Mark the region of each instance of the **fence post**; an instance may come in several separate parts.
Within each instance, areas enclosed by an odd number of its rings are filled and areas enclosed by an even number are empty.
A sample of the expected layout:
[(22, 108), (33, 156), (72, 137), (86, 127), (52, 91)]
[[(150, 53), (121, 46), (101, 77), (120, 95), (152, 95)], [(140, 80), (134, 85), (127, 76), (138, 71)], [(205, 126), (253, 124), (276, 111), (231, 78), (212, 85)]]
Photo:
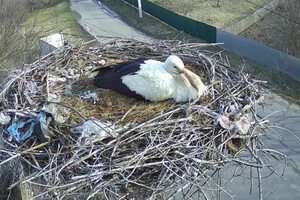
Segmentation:
[(139, 17), (142, 18), (142, 7), (141, 0), (138, 0), (138, 5), (139, 13)]

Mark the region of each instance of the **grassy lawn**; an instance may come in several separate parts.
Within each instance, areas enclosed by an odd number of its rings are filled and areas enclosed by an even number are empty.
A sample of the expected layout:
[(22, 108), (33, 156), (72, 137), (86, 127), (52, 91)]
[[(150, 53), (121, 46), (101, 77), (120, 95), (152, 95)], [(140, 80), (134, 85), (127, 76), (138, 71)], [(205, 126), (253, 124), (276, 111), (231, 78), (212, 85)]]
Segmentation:
[(41, 37), (45, 36), (62, 31), (64, 33), (74, 34), (80, 36), (75, 36), (65, 35), (65, 39), (75, 44), (79, 44), (92, 39), (92, 37), (81, 37), (81, 35), (87, 35), (85, 31), (78, 25), (74, 15), (69, 7), (69, 2), (66, 0), (54, 6), (38, 10), (33, 12), (28, 15), (26, 20), (24, 24), (25, 27), (34, 27), (39, 33), (38, 35)]
[(196, 20), (212, 25), (218, 28), (225, 28), (245, 18), (249, 15), (253, 13), (262, 6), (263, 6), (271, 2), (273, 0), (253, 0), (249, 1), (243, 0), (150, 0), (150, 1), (176, 13), (187, 17)]

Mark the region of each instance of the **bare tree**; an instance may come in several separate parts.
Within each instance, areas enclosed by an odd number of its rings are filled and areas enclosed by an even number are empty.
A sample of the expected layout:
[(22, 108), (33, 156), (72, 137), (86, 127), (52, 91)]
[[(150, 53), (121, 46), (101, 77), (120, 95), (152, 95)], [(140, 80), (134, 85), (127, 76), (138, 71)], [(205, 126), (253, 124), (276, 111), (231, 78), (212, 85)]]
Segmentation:
[(288, 16), (284, 17), (285, 24), (284, 22), (283, 25), (282, 29), (284, 34), (283, 37), (283, 41), (285, 49), (287, 52), (293, 55), (300, 57), (300, 39), (299, 41), (300, 35), (300, 1), (298, 0), (286, 0), (284, 4), (284, 8), (286, 12), (284, 13)]
[(22, 63), (30, 61), (34, 55), (34, 50), (37, 44), (36, 37), (37, 39), (37, 33), (33, 26), (29, 27), (23, 26), (23, 24), (26, 14), (28, 11), (28, 6), (26, 1), (10, 0), (2, 0), (0, 3), (0, 64), (0, 68), (2, 72), (14, 66), (20, 65)]
[(300, 7), (300, 0), (288, 0), (284, 1), (277, 7), (275, 11), (271, 13), (268, 21), (268, 17), (264, 22), (265, 28), (266, 29), (260, 33), (265, 37), (265, 42), (269, 45), (276, 48), (286, 52), (289, 54), (300, 57), (300, 11), (299, 13)]

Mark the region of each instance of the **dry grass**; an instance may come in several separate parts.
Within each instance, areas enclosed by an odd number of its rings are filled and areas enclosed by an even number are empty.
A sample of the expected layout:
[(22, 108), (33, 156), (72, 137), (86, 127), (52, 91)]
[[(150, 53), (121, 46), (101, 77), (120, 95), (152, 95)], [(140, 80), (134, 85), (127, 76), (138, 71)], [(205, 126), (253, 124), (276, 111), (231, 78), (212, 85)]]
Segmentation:
[(153, 2), (157, 3), (157, 4), (174, 12), (187, 17), (193, 19), (212, 25), (218, 28), (224, 28), (237, 22), (245, 18), (249, 15), (255, 12), (259, 7), (254, 4), (263, 6), (272, 1), (273, 0), (253, 0), (249, 1), (243, 0), (213, 0), (215, 1), (209, 0), (154, 0)]

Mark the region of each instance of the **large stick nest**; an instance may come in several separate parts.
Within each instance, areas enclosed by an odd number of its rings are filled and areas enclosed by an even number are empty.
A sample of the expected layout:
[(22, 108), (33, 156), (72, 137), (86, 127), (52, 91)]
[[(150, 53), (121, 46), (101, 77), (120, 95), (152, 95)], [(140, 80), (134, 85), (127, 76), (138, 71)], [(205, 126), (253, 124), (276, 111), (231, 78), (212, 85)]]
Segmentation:
[[(34, 192), (33, 198), (84, 199), (101, 196), (108, 199), (132, 198), (141, 199), (152, 198), (150, 199), (174, 197), (180, 193), (192, 197), (198, 195), (208, 199), (209, 192), (215, 193), (216, 190), (223, 190), (221, 183), (213, 180), (214, 175), (228, 163), (236, 163), (254, 168), (262, 168), (262, 162), (257, 152), (260, 147), (259, 138), (265, 125), (256, 114), (256, 104), (262, 93), (257, 81), (231, 67), (227, 59), (222, 57), (222, 53), (215, 53), (206, 49), (209, 44), (184, 44), (178, 41), (161, 41), (151, 44), (134, 41), (117, 40), (118, 42), (91, 48), (70, 48), (47, 55), (34, 63), (15, 69), (3, 87), (1, 109), (3, 113), (14, 119), (13, 123), (37, 117), (40, 112), (45, 117), (36, 124), (34, 132), (37, 137), (33, 135), (24, 142), (17, 143), (7, 132), (9, 124), (2, 126), (7, 154), (1, 155), (7, 158), (3, 163), (13, 157), (20, 157), (29, 172), (11, 187), (21, 183), (30, 183)], [(143, 57), (165, 60), (171, 53), (181, 57), (188, 68), (198, 74), (209, 88), (209, 94), (196, 101), (183, 104), (169, 100), (161, 102), (143, 102), (109, 91), (98, 89), (92, 86), (92, 70), (122, 61)], [(97, 101), (80, 97), (87, 91), (98, 93)], [(86, 123), (87, 127), (97, 127), (95, 132), (83, 132), (78, 126)], [(241, 151), (250, 151), (248, 157), (241, 157)]]

